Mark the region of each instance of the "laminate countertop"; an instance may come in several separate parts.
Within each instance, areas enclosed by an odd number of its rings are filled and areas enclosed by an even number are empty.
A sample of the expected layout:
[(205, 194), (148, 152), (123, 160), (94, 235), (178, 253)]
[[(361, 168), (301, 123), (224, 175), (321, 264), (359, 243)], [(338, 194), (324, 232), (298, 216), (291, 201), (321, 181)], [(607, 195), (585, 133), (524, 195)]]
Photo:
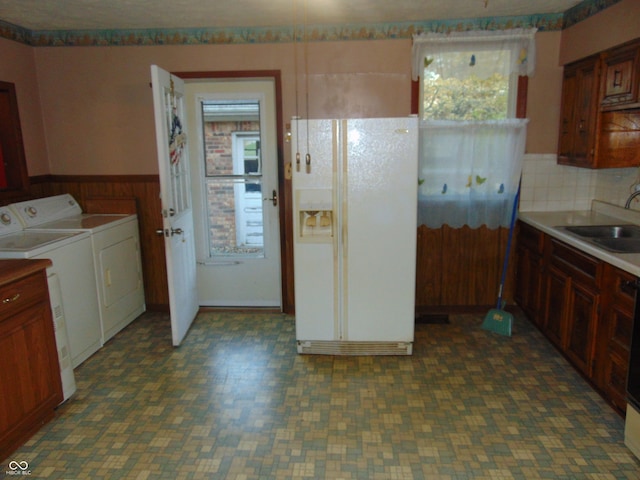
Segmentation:
[(21, 279), (34, 273), (40, 270), (43, 270), (52, 265), (51, 259), (0, 259), (0, 285), (4, 285)]
[(585, 225), (616, 225), (631, 224), (640, 225), (640, 212), (604, 202), (593, 200), (591, 210), (543, 212), (519, 212), (518, 216), (519, 220), (532, 226), (551, 236), (603, 261), (613, 265), (636, 276), (640, 277), (640, 253), (614, 253), (558, 228), (562, 226)]

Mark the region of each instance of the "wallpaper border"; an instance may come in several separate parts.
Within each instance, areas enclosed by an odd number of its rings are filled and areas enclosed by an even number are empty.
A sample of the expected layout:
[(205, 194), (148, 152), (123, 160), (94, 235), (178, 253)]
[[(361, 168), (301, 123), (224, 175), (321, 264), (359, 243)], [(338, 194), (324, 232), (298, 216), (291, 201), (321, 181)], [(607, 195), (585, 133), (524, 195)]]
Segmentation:
[(320, 25), (298, 26), (294, 30), (293, 26), (261, 28), (213, 28), (167, 29), (99, 30), (79, 30), (33, 31), (0, 20), (0, 37), (37, 47), (76, 46), (147, 46), (170, 45), (211, 45), (284, 43), (293, 42), (295, 31), (296, 41), (333, 41), (410, 39), (412, 35), (428, 32), (448, 33), (454, 31), (483, 30), (500, 30), (514, 28), (536, 28), (540, 31), (557, 31), (575, 24), (620, 1), (616, 0), (586, 0), (563, 13), (508, 17), (488, 17), (482, 18), (375, 24)]

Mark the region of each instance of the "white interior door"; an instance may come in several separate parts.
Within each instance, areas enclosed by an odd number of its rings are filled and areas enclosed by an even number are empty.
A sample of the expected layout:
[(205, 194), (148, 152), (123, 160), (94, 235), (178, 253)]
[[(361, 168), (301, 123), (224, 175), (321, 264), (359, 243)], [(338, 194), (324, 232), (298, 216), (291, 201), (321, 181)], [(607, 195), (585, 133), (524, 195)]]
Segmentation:
[(202, 79), (185, 83), (189, 130), (196, 133), (189, 137), (192, 177), (191, 189), (194, 200), (195, 233), (199, 304), (204, 306), (281, 307), (281, 286), (277, 159), (275, 84), (271, 79), (233, 80)]
[(152, 64), (151, 70), (154, 104), (163, 224), (163, 235), (165, 244), (172, 336), (173, 346), (179, 346), (198, 312), (196, 264), (193, 228), (192, 200), (189, 188), (190, 179), (186, 129), (185, 125), (184, 82), (180, 79)]

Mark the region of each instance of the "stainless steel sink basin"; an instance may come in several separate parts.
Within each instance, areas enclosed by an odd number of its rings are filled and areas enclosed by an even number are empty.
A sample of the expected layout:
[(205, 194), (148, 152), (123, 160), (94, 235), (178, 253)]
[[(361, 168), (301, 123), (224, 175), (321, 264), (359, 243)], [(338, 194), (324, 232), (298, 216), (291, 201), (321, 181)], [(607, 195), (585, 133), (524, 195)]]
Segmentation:
[(603, 225), (581, 226), (561, 226), (556, 228), (563, 230), (586, 241), (609, 251), (617, 253), (640, 253), (640, 225), (625, 224), (623, 225)]
[(640, 238), (594, 238), (593, 243), (598, 245), (607, 250), (618, 253), (640, 253)]
[(640, 226), (636, 225), (597, 225), (593, 226), (566, 226), (562, 229), (579, 236), (593, 238), (640, 238)]

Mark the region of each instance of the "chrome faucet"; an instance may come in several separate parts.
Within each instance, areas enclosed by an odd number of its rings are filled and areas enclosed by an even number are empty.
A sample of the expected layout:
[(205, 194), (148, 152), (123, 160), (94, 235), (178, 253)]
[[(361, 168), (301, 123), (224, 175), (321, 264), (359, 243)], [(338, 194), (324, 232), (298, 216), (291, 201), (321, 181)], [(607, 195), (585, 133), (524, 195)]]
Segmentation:
[(625, 209), (629, 209), (631, 203), (634, 198), (640, 195), (640, 190), (636, 190), (629, 196), (625, 204)]

